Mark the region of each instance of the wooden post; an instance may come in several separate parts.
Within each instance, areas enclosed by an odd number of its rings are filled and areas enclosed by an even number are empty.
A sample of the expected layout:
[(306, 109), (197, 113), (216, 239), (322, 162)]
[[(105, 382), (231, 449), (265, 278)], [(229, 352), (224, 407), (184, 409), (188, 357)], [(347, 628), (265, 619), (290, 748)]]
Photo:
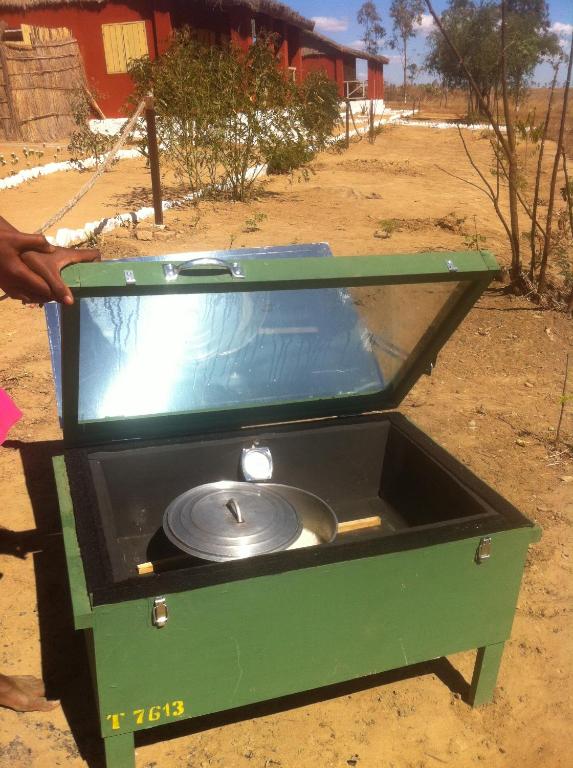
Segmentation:
[(229, 9), (231, 44), (244, 52), (248, 51), (253, 42), (251, 19), (251, 12), (247, 9), (234, 6)]
[(375, 138), (374, 129), (374, 101), (372, 98), (370, 101), (369, 130), (369, 137), (370, 143), (374, 143)]
[(157, 139), (154, 100), (153, 94), (146, 97), (145, 117), (146, 121), (148, 153), (152, 184), (153, 204), (155, 216), (155, 225), (163, 225), (162, 193), (161, 186), (158, 143)]
[(289, 29), (289, 65), (296, 68), (296, 83), (303, 83), (303, 64), (300, 29), (291, 27)]
[(350, 99), (346, 98), (346, 111), (345, 124), (346, 148), (349, 148), (350, 144)]
[(278, 53), (279, 61), (281, 67), (285, 73), (289, 74), (289, 61), (288, 38), (288, 28), (286, 22), (283, 21), (278, 24), (277, 32), (279, 37), (280, 45)]
[(565, 374), (564, 380), (563, 391), (561, 401), (561, 406), (559, 419), (556, 433), (555, 442), (557, 444), (559, 443), (561, 427), (566, 404), (567, 402), (567, 386), (569, 370), (569, 352), (566, 357)]
[(159, 0), (153, 0), (153, 8), (152, 21), (154, 41), (154, 53), (156, 58), (162, 55), (168, 47), (173, 31), (171, 16), (171, 12), (163, 7), (159, 8)]
[(345, 96), (344, 66), (343, 61), (342, 55), (340, 55), (335, 57), (335, 75), (339, 98), (342, 100)]
[(102, 110), (95, 98), (85, 83), (82, 86), (82, 88), (88, 101), (92, 108), (100, 119), (106, 119), (105, 115)]
[(504, 647), (504, 643), (502, 642), (488, 646), (479, 648), (475, 664), (469, 695), (469, 702), (472, 707), (477, 707), (490, 702), (493, 698)]

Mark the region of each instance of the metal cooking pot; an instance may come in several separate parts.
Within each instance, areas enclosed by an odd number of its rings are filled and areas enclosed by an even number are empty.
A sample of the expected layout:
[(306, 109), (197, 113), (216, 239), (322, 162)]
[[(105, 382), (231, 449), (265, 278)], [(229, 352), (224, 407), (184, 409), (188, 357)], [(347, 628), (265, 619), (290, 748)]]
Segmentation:
[(263, 484), (223, 481), (199, 486), (184, 493), (172, 501), (164, 514), (163, 529), (168, 539), (177, 547), (186, 553), (203, 559), (220, 562), (288, 549), (333, 541), (337, 532), (337, 520), (333, 511), (323, 500), (311, 493), (291, 486), (268, 483)]
[(265, 483), (264, 487), (272, 489), (283, 497), (296, 509), (302, 528), (300, 537), (288, 547), (290, 549), (332, 542), (336, 537), (338, 530), (338, 523), (337, 518), (333, 510), (324, 500), (312, 493), (296, 487), (271, 483)]
[(285, 497), (268, 486), (250, 483), (222, 481), (198, 486), (184, 493), (172, 501), (164, 513), (163, 528), (168, 539), (181, 550), (191, 555), (204, 559), (221, 562), (287, 549), (298, 537), (303, 529), (296, 509)]

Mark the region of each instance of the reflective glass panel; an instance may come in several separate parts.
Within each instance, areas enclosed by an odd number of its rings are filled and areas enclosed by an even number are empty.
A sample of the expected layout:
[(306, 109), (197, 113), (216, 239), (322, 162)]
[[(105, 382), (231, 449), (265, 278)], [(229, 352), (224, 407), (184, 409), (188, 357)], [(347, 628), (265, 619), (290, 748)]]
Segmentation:
[(461, 290), (456, 282), (343, 289), (327, 289), (125, 297), (89, 298), (80, 300), (80, 352), (79, 421), (178, 413), (379, 393), (405, 373), (406, 364)]

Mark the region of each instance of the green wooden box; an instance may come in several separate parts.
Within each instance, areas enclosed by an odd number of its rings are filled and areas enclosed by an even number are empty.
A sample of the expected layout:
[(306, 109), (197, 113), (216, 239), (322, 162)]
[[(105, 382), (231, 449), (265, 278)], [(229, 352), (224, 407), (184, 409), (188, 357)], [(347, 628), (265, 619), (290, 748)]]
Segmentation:
[[(314, 689), (470, 649), (479, 649), (470, 694), (474, 706), (491, 700), (505, 640), (509, 637), (528, 545), (538, 539), (541, 531), (394, 409), (421, 374), (431, 371), (439, 350), (499, 269), (493, 256), (482, 252), (371, 257), (332, 258), (326, 245), (199, 255), (204, 260), (183, 266), (189, 255), (152, 260), (76, 265), (63, 273), (76, 298), (74, 306), (48, 310), (56, 383), (60, 385), (66, 452), (54, 461), (76, 629), (86, 630), (108, 768), (134, 767), (133, 733), (139, 730)], [(256, 440), (270, 447), (275, 461), (275, 481), (303, 487), (327, 500), (342, 521), (379, 513), (382, 527), (340, 536), (329, 544), (223, 563), (195, 561), (171, 570), (139, 577), (135, 565), (161, 549), (161, 517), (167, 503), (186, 488), (220, 479), (238, 480), (240, 452)]]

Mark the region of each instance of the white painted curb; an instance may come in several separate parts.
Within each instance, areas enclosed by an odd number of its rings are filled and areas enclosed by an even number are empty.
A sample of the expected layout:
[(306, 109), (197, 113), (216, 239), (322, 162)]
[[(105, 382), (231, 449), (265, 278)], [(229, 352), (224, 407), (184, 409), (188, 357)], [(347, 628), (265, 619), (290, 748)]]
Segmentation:
[[(86, 169), (94, 167), (97, 163), (96, 157), (90, 157), (83, 160), (78, 163), (72, 163), (71, 161), (55, 162), (46, 164), (28, 169), (24, 169), (17, 173), (0, 180), (0, 190), (13, 188), (33, 179), (53, 174), (59, 172), (63, 172), (81, 169)], [(141, 153), (135, 149), (121, 150), (117, 153), (117, 159), (133, 159), (138, 157), (142, 157)]]
[[(154, 216), (154, 208), (147, 206), (134, 211), (120, 214), (84, 224), (82, 228), (76, 229), (61, 228), (57, 231), (55, 236), (47, 236), (47, 240), (51, 243), (63, 247), (69, 247), (86, 242), (91, 237), (110, 232), (119, 227), (126, 224), (134, 224)], [(176, 200), (163, 201), (162, 207), (164, 211), (192, 201), (202, 196), (201, 192), (186, 195)], [(248, 175), (265, 175), (267, 166), (258, 166), (248, 170)]]

